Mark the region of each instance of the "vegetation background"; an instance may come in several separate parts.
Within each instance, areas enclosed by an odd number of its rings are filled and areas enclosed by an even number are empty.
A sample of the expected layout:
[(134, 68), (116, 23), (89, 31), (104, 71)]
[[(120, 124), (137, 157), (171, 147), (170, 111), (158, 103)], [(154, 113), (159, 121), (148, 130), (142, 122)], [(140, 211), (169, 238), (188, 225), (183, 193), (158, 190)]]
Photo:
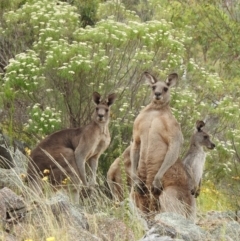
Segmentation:
[(83, 126), (90, 121), (93, 108), (91, 100), (92, 92), (96, 91), (106, 95), (111, 92), (118, 92), (118, 99), (112, 108), (110, 129), (112, 138), (111, 145), (100, 159), (98, 171), (104, 176), (110, 165), (131, 141), (132, 123), (142, 107), (149, 103), (150, 90), (141, 77), (143, 72), (147, 70), (161, 79), (165, 79), (170, 72), (177, 72), (180, 77), (179, 84), (172, 92), (171, 106), (175, 116), (181, 125), (185, 140), (182, 156), (186, 151), (196, 120), (203, 119), (207, 121), (207, 128), (212, 134), (217, 149), (208, 153), (205, 169), (203, 193), (198, 201), (201, 210), (216, 209), (230, 209), (239, 210), (239, 187), (240, 175), (239, 171), (240, 153), (240, 90), (240, 2), (233, 0), (182, 0), (178, 1), (160, 0), (114, 0), (110, 1), (98, 0), (40, 0), (1, 0), (0, 6), (0, 127), (8, 135), (26, 142), (32, 147), (48, 134), (63, 128)]

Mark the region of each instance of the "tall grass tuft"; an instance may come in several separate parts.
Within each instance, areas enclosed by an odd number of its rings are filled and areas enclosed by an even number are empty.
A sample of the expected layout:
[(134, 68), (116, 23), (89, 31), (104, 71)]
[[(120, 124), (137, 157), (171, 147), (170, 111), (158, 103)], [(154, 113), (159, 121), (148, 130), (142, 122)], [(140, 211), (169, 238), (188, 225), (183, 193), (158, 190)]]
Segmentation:
[[(109, 219), (120, 220), (133, 233), (137, 241), (143, 234), (144, 230), (141, 223), (132, 211), (128, 204), (117, 207), (115, 202), (110, 197), (108, 188), (106, 185), (106, 178), (98, 174), (98, 180), (99, 186), (95, 188), (87, 188), (82, 186), (80, 180), (77, 181), (74, 169), (72, 175), (67, 175), (63, 169), (62, 172), (68, 177), (63, 184), (56, 187), (51, 185), (47, 178), (38, 178), (35, 185), (39, 185), (37, 189), (32, 189), (26, 181), (26, 171), (28, 158), (22, 154), (12, 154), (15, 161), (15, 167), (11, 169), (7, 170), (0, 169), (0, 177), (3, 181), (3, 185), (8, 187), (23, 197), (27, 210), (24, 214), (24, 219), (9, 226), (9, 233), (18, 237), (19, 240), (43, 241), (50, 240), (66, 241), (77, 240), (97, 240), (96, 237), (100, 235), (101, 228), (98, 227), (102, 221)], [(87, 216), (90, 227), (91, 233), (79, 222), (81, 214), (84, 222)], [(117, 241), (121, 239), (116, 230), (116, 236), (110, 241)], [(71, 212), (64, 209), (66, 203), (71, 208)], [(75, 202), (76, 193), (79, 194), (79, 203)], [(42, 190), (40, 194), (38, 190)]]

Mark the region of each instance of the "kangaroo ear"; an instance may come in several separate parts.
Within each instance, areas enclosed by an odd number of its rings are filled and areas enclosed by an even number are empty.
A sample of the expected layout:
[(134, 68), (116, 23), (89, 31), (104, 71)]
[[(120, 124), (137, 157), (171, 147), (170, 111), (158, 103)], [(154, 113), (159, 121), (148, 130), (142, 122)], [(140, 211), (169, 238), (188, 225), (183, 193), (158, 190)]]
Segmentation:
[(98, 105), (100, 103), (101, 99), (101, 95), (97, 92), (93, 92), (93, 100), (96, 105)]
[(113, 104), (117, 96), (115, 93), (110, 94), (108, 96), (108, 100), (107, 105), (110, 106)]
[(206, 126), (205, 125), (204, 121), (200, 120), (199, 119), (196, 123), (196, 130), (197, 128), (198, 132), (201, 132), (202, 131), (202, 127)]
[(178, 74), (176, 73), (171, 73), (173, 74), (169, 74), (166, 81), (165, 81), (168, 86), (171, 87), (175, 85), (177, 83), (178, 79)]
[(143, 74), (150, 85), (151, 85), (155, 84), (158, 80), (148, 72), (144, 72)]

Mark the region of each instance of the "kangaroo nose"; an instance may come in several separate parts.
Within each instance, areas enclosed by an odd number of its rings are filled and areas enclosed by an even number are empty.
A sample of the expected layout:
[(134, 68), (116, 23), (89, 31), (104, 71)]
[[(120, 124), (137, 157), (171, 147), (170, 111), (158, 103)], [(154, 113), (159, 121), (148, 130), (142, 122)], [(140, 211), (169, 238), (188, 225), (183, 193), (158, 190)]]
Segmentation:
[(155, 96), (158, 97), (162, 94), (159, 92), (155, 92)]
[(98, 114), (99, 117), (102, 118), (105, 116), (102, 114)]
[(212, 144), (212, 148), (215, 148), (215, 144), (213, 142)]

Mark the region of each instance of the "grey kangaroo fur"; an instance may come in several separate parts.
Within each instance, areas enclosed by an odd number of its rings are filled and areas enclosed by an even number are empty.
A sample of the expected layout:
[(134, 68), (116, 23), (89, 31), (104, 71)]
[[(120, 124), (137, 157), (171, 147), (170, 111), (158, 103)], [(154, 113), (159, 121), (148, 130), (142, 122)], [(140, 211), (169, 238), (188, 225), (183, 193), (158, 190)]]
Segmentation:
[(183, 159), (183, 163), (186, 169), (186, 170), (192, 181), (191, 182), (192, 186), (191, 191), (194, 196), (195, 194), (195, 197), (199, 196), (200, 192), (202, 178), (206, 155), (203, 148), (204, 146), (208, 148), (209, 149), (213, 149), (215, 148), (215, 144), (210, 140), (210, 137), (208, 133), (202, 130), (202, 129), (205, 125), (204, 121), (197, 121), (196, 124), (196, 129), (194, 133), (191, 138), (190, 146), (188, 151)]
[[(66, 173), (70, 177), (72, 182), (79, 183), (79, 179), (81, 180), (83, 185), (87, 187), (96, 185), (96, 173), (98, 165), (98, 160), (100, 156), (110, 144), (110, 135), (108, 127), (110, 116), (110, 106), (114, 103), (116, 96), (115, 94), (109, 94), (106, 100), (102, 100), (100, 94), (94, 91), (93, 96), (93, 101), (96, 106), (92, 120), (89, 124), (83, 127), (61, 130), (50, 135), (40, 142), (30, 155), (31, 159), (28, 166), (28, 175), (30, 183), (36, 181), (38, 175), (42, 176), (45, 169), (50, 169), (49, 179), (53, 185), (60, 185), (66, 177)], [(87, 180), (85, 166), (88, 162), (91, 172), (91, 177), (89, 183)], [(74, 169), (76, 175), (72, 174)], [(55, 162), (51, 160), (53, 158)]]

